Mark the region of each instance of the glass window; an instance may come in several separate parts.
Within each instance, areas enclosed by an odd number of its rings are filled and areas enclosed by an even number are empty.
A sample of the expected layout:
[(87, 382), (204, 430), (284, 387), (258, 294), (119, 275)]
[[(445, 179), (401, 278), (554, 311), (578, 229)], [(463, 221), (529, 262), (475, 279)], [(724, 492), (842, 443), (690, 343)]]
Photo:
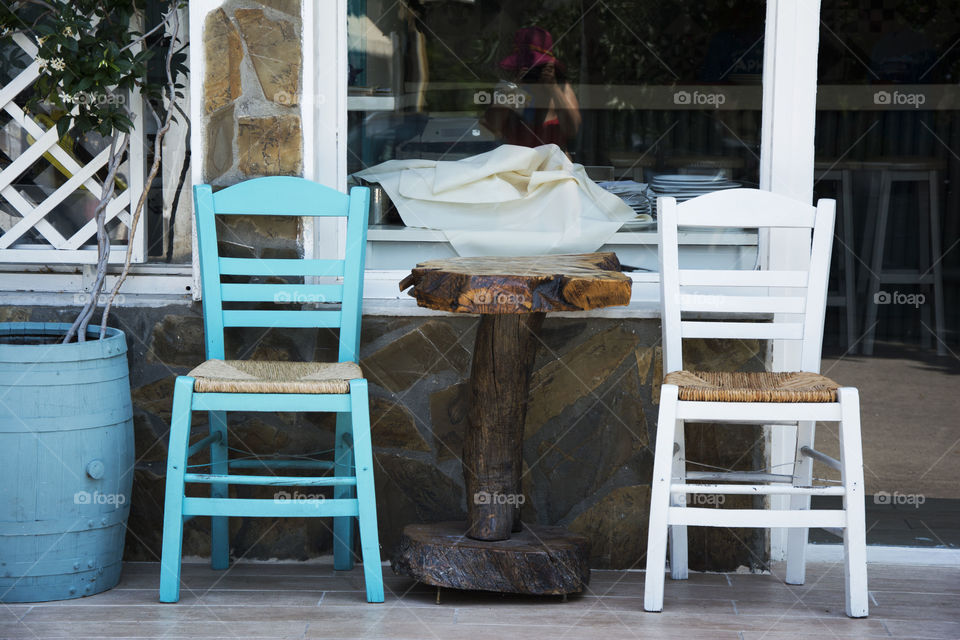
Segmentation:
[[(368, 266), (377, 269), (404, 269), (421, 260), (511, 246), (545, 253), (571, 247), (578, 251), (615, 250), (624, 264), (656, 270), (655, 197), (664, 194), (685, 198), (714, 189), (758, 184), (765, 5), (763, 0), (690, 1), (614, 0), (594, 4), (568, 0), (537, 0), (509, 3), (492, 0), (352, 0), (348, 6), (349, 112), (348, 171), (381, 178), (386, 169), (414, 171), (375, 192)], [(756, 233), (708, 233), (685, 235), (687, 262), (721, 267), (752, 266), (756, 259)], [(539, 185), (529, 183), (530, 168), (573, 172), (579, 186), (565, 197), (523, 207), (510, 201), (510, 188), (526, 194)], [(473, 173), (463, 183), (490, 177), (484, 190), (457, 183), (466, 173), (437, 168), (434, 163), (461, 160), (487, 153), (495, 158), (488, 176)], [(555, 153), (535, 157), (503, 146), (531, 148), (551, 144)], [(475, 209), (480, 199), (494, 215), (479, 229)], [(406, 199), (411, 192), (430, 206)], [(391, 189), (401, 209), (390, 206)], [(548, 239), (524, 236), (532, 230)]]
[[(831, 278), (831, 301), (827, 316), (823, 372), (839, 382), (858, 386), (861, 393), (867, 505), (868, 544), (956, 547), (960, 544), (960, 490), (956, 482), (956, 463), (960, 438), (955, 399), (960, 362), (958, 345), (960, 250), (960, 61), (960, 4), (930, 0), (856, 0), (822, 5), (816, 133), (816, 196), (838, 199), (838, 224)], [(838, 542), (827, 533), (810, 530), (814, 542)]]

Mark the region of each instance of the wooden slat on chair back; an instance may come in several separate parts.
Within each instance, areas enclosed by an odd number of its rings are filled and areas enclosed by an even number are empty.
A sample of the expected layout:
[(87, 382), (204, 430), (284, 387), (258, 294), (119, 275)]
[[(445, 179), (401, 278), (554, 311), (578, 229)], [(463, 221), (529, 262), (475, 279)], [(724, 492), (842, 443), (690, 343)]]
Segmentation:
[[(243, 182), (214, 193), (209, 185), (195, 185), (194, 195), (200, 262), (207, 358), (224, 358), (224, 327), (319, 328), (340, 328), (339, 360), (357, 362), (359, 355), (359, 339), (369, 191), (366, 187), (353, 187), (349, 196), (319, 184), (297, 177), (264, 177)], [(269, 259), (219, 257), (216, 220), (217, 215), (289, 216), (306, 217), (343, 217), (347, 219), (344, 259)], [(339, 303), (340, 309), (321, 310), (224, 309), (224, 303), (252, 303), (257, 302), (281, 304), (302, 303)], [(278, 277), (321, 277), (338, 280), (333, 284), (277, 283), (223, 283), (221, 276)]]
[[(673, 197), (660, 197), (657, 204), (661, 284), (664, 372), (682, 370), (682, 338), (786, 339), (802, 341), (802, 371), (818, 371), (822, 339), (830, 256), (833, 237), (835, 202), (821, 199), (815, 207), (770, 192), (751, 189), (735, 189), (711, 193), (678, 205)], [(798, 229), (806, 232), (809, 268), (801, 270), (731, 270), (681, 269), (679, 263), (678, 226), (706, 228)], [(720, 314), (721, 320), (685, 319), (683, 313)], [(757, 315), (772, 314), (772, 322), (758, 321)]]

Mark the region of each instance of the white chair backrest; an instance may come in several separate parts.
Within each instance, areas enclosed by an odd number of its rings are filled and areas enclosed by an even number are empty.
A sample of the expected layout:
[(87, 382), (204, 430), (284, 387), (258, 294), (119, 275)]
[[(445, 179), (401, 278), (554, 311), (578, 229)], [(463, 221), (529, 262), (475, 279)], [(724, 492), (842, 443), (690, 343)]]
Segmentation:
[[(661, 285), (664, 373), (682, 370), (682, 338), (788, 339), (802, 341), (801, 371), (819, 372), (828, 277), (834, 226), (835, 201), (826, 199), (819, 200), (816, 207), (771, 192), (752, 189), (732, 189), (710, 193), (679, 204), (671, 197), (660, 197), (657, 204)], [(796, 229), (806, 231), (806, 247), (809, 251), (808, 268), (795, 270), (686, 269), (679, 267), (678, 227), (718, 228)], [(720, 321), (702, 317), (692, 320), (683, 317), (684, 313), (719, 314)], [(772, 316), (772, 323), (757, 318), (768, 314)]]

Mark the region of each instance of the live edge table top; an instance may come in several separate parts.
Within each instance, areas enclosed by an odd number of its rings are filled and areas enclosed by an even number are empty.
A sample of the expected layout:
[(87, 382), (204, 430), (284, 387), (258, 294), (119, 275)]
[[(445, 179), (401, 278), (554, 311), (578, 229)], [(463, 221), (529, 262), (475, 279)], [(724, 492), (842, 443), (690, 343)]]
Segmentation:
[(512, 257), (473, 257), (442, 259), (419, 263), (400, 283), (400, 290), (413, 286), (410, 295), (416, 298), (419, 306), (450, 312), (490, 314), (516, 314), (587, 310), (629, 304), (632, 280), (623, 273), (616, 253), (601, 253)]

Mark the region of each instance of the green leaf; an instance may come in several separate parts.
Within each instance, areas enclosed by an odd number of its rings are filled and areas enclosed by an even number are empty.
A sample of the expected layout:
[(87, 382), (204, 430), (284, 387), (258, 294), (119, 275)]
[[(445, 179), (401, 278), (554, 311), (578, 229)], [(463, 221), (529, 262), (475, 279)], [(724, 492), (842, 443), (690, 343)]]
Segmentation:
[(70, 127), (70, 119), (67, 117), (62, 117), (57, 121), (56, 125), (58, 138), (63, 138), (66, 133)]

